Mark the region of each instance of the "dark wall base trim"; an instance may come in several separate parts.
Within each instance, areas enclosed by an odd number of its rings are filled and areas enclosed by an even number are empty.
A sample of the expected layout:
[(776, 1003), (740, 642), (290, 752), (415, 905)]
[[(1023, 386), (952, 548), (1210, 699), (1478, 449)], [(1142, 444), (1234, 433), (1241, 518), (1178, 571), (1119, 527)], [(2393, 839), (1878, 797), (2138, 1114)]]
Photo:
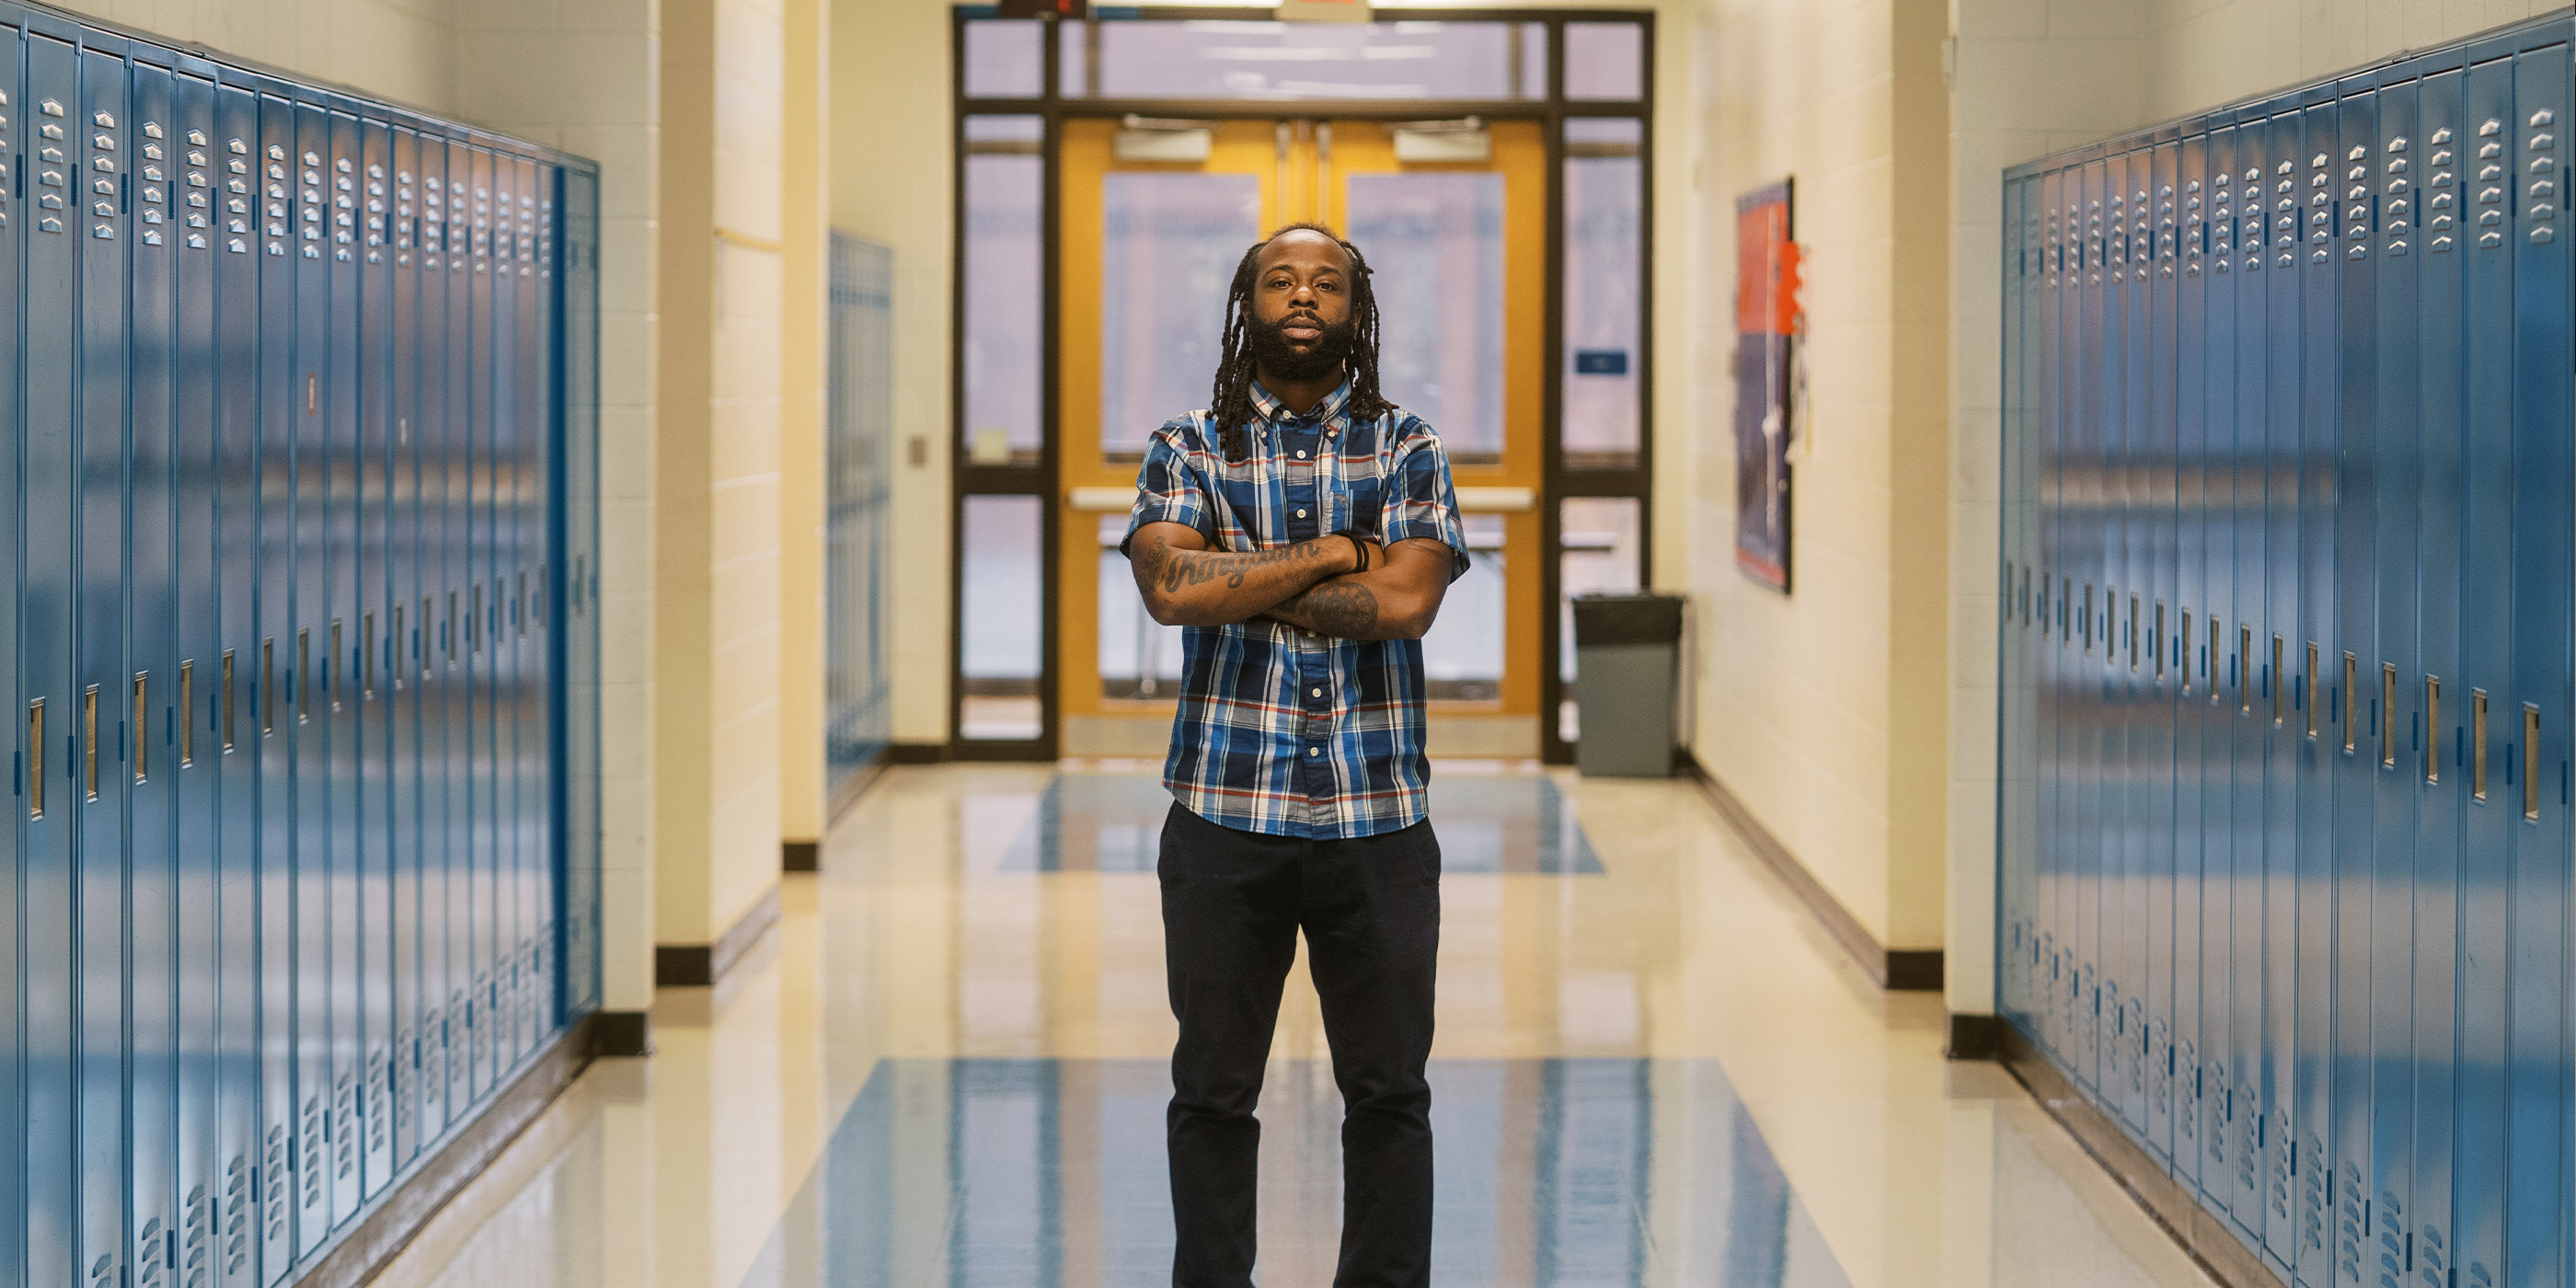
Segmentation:
[(819, 871), (819, 843), (812, 841), (782, 841), (782, 871), (788, 873), (814, 873)]
[(298, 1288), (357, 1288), (377, 1276), (465, 1186), (482, 1173), (593, 1060), (597, 1044), (599, 1015), (589, 1015), (574, 1023), (533, 1059), (516, 1079), (496, 1093), (479, 1114), (452, 1136), (444, 1147), (422, 1159), (373, 1212), (289, 1279)]
[(2077, 1141), (2186, 1252), (2203, 1271), (2226, 1288), (2282, 1288), (2283, 1281), (2229, 1227), (2225, 1218), (2212, 1213), (2183, 1188), (2159, 1163), (2075, 1089), (2062, 1072), (2015, 1025), (1998, 1021), (1999, 1052), (2007, 1069)]
[(712, 944), (660, 944), (655, 947), (655, 987), (708, 987), (720, 982), (731, 969), (782, 917), (781, 889), (775, 885)]
[(649, 1056), (653, 1054), (648, 1011), (602, 1011), (592, 1016), (595, 1036), (595, 1054), (600, 1058)]
[(1743, 802), (1685, 752), (1679, 758), (1679, 769), (1758, 856), (1808, 907), (1829, 933), (1878, 988), (1897, 991), (1939, 991), (1944, 985), (1944, 955), (1940, 949), (1889, 949), (1879, 942), (1750, 811)]
[(909, 743), (897, 742), (889, 745), (884, 755), (889, 763), (899, 765), (940, 763), (949, 759), (950, 746), (944, 743)]
[(1998, 1016), (1951, 1013), (1948, 1017), (1947, 1038), (1944, 1049), (1945, 1058), (1955, 1061), (1991, 1061), (1999, 1059), (2002, 1023)]

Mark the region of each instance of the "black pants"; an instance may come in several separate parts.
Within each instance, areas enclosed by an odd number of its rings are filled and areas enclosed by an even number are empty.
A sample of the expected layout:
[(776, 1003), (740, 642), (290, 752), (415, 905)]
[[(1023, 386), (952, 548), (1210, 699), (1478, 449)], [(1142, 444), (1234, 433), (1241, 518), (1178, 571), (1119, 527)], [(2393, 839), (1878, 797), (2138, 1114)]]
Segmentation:
[(1174, 1095), (1166, 1122), (1177, 1235), (1174, 1288), (1249, 1288), (1255, 1257), (1259, 1124), (1254, 1115), (1297, 934), (1303, 928), (1339, 1087), (1344, 1098), (1344, 1216), (1336, 1288), (1422, 1288), (1429, 1283), (1434, 1159), (1425, 1066), (1433, 1036), (1440, 858), (1430, 822), (1368, 838), (1310, 841), (1227, 829), (1176, 805), (1166, 817), (1159, 860), (1170, 998), (1181, 1031), (1173, 1060)]

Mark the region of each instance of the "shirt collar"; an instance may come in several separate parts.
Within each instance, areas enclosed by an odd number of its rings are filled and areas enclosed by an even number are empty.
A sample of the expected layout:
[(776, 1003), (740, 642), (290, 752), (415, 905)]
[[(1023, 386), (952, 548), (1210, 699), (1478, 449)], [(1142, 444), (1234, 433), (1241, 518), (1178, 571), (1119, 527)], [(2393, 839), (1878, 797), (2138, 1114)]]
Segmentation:
[(1346, 373), (1345, 379), (1305, 417), (1292, 417), (1283, 404), (1256, 379), (1250, 385), (1250, 397), (1256, 414), (1266, 423), (1274, 425), (1285, 419), (1313, 420), (1321, 422), (1329, 433), (1340, 426), (1352, 392), (1352, 382)]

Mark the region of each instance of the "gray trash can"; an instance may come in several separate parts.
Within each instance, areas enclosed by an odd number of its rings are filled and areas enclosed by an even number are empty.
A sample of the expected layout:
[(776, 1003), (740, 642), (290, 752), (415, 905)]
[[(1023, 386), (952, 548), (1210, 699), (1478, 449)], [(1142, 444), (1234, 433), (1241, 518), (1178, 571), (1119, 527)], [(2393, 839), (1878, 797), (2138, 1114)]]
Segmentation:
[(1651, 594), (1581, 595), (1572, 600), (1577, 667), (1575, 687), (1579, 723), (1576, 763), (1585, 776), (1669, 777), (1673, 769), (1676, 734), (1678, 654), (1683, 598)]

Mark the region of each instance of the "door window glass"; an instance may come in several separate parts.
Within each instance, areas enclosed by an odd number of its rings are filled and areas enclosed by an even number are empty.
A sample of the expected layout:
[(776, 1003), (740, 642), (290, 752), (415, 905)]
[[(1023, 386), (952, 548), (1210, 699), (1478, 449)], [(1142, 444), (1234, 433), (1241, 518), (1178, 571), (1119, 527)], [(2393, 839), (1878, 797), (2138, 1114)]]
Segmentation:
[(1381, 320), (1381, 380), (1386, 397), (1429, 421), (1454, 459), (1495, 459), (1503, 449), (1504, 248), (1503, 239), (1504, 176), (1489, 172), (1431, 172), (1391, 175), (1354, 175), (1347, 181), (1348, 236), (1369, 259)]
[(1102, 449), (1111, 455), (1140, 456), (1158, 427), (1174, 417), (1207, 406), (1221, 351), (1226, 302), (1234, 268), (1259, 234), (1261, 195), (1256, 175), (1137, 172), (1104, 176), (1101, 330)]
[(1639, 151), (1643, 128), (1636, 119), (1575, 119), (1566, 122), (1564, 269), (1564, 350), (1562, 443), (1569, 467), (1633, 468), (1639, 450), (1643, 281), (1643, 178)]
[(1634, 22), (1602, 23), (1576, 22), (1565, 25), (1565, 95), (1573, 101), (1635, 101), (1643, 96), (1643, 28)]
[(1178, 694), (1183, 662), (1182, 628), (1154, 622), (1135, 583), (1132, 567), (1119, 548), (1131, 520), (1126, 514), (1103, 514), (1098, 525), (1099, 625), (1098, 664), (1103, 698), (1127, 700), (1172, 699)]
[(1490, 701), (1498, 699), (1505, 654), (1505, 614), (1504, 517), (1497, 514), (1468, 514), (1461, 517), (1471, 559), (1469, 570), (1450, 585), (1431, 629), (1423, 637), (1422, 644), (1429, 699)]
[(1344, 25), (1221, 20), (1139, 20), (1097, 23), (1099, 94), (1113, 98), (1329, 99), (1509, 98), (1522, 77), (1513, 46), (1525, 60), (1527, 40), (1508, 23), (1411, 21)]
[(997, 153), (974, 150), (983, 147), (1020, 147), (1014, 140), (971, 142), (965, 162), (964, 269), (962, 357), (964, 372), (963, 452), (976, 465), (1035, 464), (1042, 442), (1039, 389), (1041, 372), (1042, 159), (1034, 149)]
[(1034, 496), (972, 496), (964, 499), (961, 529), (961, 736), (970, 739), (1036, 739), (1042, 734), (1042, 717), (1038, 689), (1043, 663), (1042, 498)]
[(964, 93), (970, 97), (1034, 98), (1042, 94), (1042, 34), (1039, 22), (1028, 20), (969, 20), (963, 24), (964, 56)]

